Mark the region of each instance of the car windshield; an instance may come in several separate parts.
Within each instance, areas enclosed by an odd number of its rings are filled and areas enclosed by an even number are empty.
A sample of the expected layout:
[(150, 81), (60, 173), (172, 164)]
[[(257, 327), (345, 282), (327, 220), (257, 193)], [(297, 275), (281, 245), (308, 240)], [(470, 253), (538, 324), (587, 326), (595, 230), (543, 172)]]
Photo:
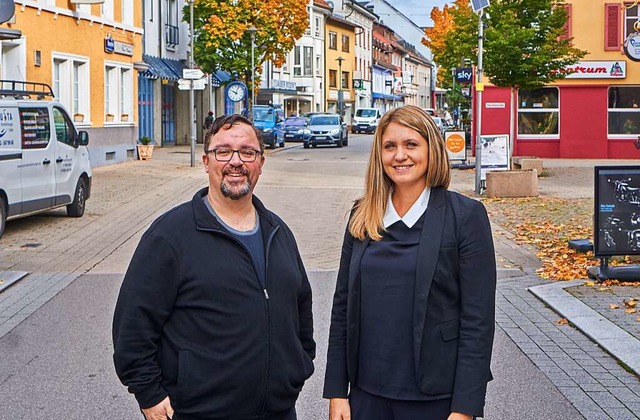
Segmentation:
[(313, 125), (338, 125), (339, 123), (339, 117), (335, 116), (315, 116), (311, 118), (310, 124)]
[(271, 121), (273, 118), (273, 109), (269, 108), (254, 108), (253, 112), (254, 116), (254, 121)]
[(297, 118), (293, 117), (295, 118), (290, 118), (285, 121), (285, 125), (288, 126), (304, 126), (306, 122), (306, 119), (304, 118)]
[(371, 109), (358, 109), (355, 116), (360, 117), (375, 117), (377, 113), (377, 110)]

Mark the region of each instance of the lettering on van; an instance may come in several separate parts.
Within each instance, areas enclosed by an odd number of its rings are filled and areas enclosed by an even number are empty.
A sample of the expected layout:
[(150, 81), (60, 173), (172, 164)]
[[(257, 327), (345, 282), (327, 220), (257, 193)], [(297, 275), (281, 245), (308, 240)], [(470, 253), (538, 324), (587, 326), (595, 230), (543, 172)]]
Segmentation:
[(0, 150), (5, 149), (5, 150), (18, 149), (20, 145), (18, 127), (18, 109), (9, 107), (10, 108), (0, 108)]
[(40, 107), (36, 108), (21, 108), (19, 109), (22, 132), (22, 149), (35, 149), (46, 148), (49, 142), (50, 134), (50, 123), (48, 109), (45, 107)]

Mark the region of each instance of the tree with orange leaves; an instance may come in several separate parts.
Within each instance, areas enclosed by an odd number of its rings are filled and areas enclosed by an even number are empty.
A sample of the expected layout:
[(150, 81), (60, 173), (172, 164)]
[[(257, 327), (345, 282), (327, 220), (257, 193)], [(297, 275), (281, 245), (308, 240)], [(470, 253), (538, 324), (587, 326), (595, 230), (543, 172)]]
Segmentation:
[[(270, 59), (277, 67), (285, 63), (287, 54), (292, 50), (296, 41), (303, 35), (309, 24), (307, 0), (194, 0), (194, 26), (195, 34), (194, 51), (195, 61), (204, 71), (212, 73), (219, 69), (237, 75), (251, 87), (251, 38), (248, 29), (252, 26), (256, 28), (254, 54), (256, 85), (259, 86), (261, 64)], [(184, 8), (184, 21), (189, 22), (189, 5)]]

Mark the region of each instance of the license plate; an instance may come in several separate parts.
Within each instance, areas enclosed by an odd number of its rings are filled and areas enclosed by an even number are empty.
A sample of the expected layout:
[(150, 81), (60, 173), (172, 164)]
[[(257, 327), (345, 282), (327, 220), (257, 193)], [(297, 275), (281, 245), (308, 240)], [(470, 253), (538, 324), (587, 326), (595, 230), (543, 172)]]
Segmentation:
[(327, 138), (324, 136), (318, 136), (314, 138), (317, 140), (324, 140)]
[(285, 137), (289, 138), (293, 138), (294, 136), (294, 134), (285, 134)]

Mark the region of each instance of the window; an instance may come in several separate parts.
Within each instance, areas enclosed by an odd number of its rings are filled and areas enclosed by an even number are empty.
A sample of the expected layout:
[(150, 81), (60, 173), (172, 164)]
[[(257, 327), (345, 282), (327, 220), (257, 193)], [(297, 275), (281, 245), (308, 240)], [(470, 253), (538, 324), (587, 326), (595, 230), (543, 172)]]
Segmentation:
[(302, 76), (301, 65), (301, 50), (300, 46), (295, 46), (294, 51), (294, 61), (293, 72), (294, 76), (298, 76), (298, 77)]
[(68, 145), (72, 146), (77, 147), (76, 143), (76, 132), (74, 127), (67, 115), (60, 108), (54, 107), (53, 110), (53, 116), (54, 124), (56, 135), (57, 140)]
[(133, 5), (133, 0), (121, 0), (121, 20), (123, 24), (133, 25), (133, 16), (134, 12), (133, 8), (134, 4)]
[(345, 52), (349, 52), (350, 48), (350, 40), (349, 36), (345, 35), (342, 35), (342, 51)]
[(631, 5), (625, 5), (625, 19), (624, 26), (625, 24), (624, 33), (624, 39), (631, 34), (636, 32), (635, 26), (640, 25), (639, 20), (640, 20), (639, 11), (639, 6), (637, 5), (627, 8), (627, 7)]
[(552, 87), (531, 90), (521, 89), (518, 93), (518, 134), (524, 135), (547, 136), (551, 135), (555, 137), (559, 134), (559, 92), (557, 88)]
[(313, 47), (307, 46), (305, 46), (303, 51), (304, 51), (303, 63), (304, 65), (304, 76), (312, 76), (313, 74)]
[(329, 70), (329, 87), (332, 88), (337, 88), (337, 71), (335, 70)]
[(48, 109), (45, 107), (36, 107), (24, 108), (20, 107), (19, 109), (22, 131), (22, 149), (43, 149), (47, 147), (49, 143), (50, 133), (50, 123)]
[(316, 75), (319, 76), (321, 75), (321, 57), (320, 55), (316, 55), (316, 67), (315, 65), (316, 71)]
[(133, 72), (132, 68), (121, 63), (108, 63), (105, 67), (105, 92), (104, 96), (105, 106), (105, 121), (124, 122), (129, 122), (128, 118), (132, 111), (133, 97)]
[(88, 121), (90, 106), (89, 73), (89, 63), (87, 59), (75, 57), (69, 57), (54, 53), (53, 56), (53, 90), (55, 95), (66, 108), (73, 114), (85, 114), (85, 121)]
[(608, 101), (608, 133), (614, 135), (640, 135), (640, 97), (640, 86), (616, 86), (609, 88)]
[(322, 29), (321, 25), (321, 21), (320, 17), (316, 16), (315, 19), (315, 27), (314, 25), (315, 30), (314, 33), (315, 37), (320, 38), (321, 36), (321, 29)]
[(329, 32), (329, 49), (337, 50), (337, 33), (333, 32)]
[(114, 20), (114, 0), (105, 0), (103, 4), (102, 2), (101, 9), (101, 16), (106, 19), (109, 20)]
[(342, 72), (342, 88), (349, 88), (349, 72)]

